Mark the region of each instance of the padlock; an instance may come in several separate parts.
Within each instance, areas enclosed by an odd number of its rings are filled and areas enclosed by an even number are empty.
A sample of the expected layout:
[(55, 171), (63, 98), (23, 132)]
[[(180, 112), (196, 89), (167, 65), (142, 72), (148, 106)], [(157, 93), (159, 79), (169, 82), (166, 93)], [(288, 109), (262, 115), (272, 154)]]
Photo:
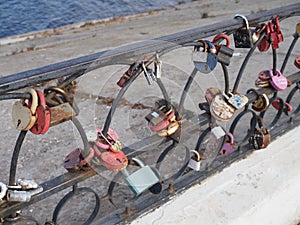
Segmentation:
[(161, 78), (162, 62), (160, 59), (158, 54), (156, 52), (155, 56), (154, 65), (154, 71), (156, 78), (156, 79), (160, 79)]
[[(287, 113), (287, 112), (291, 112), (293, 109), (292, 104), (291, 106), (288, 102), (284, 102), (283, 105), (284, 109), (283, 107), (283, 111)], [(280, 101), (280, 99), (276, 99), (272, 102), (272, 106), (277, 110), (280, 110), (281, 106)]]
[(221, 151), (220, 152), (221, 155), (227, 155), (232, 153), (233, 151), (234, 153), (235, 147), (234, 138), (232, 133), (228, 132), (227, 131), (226, 136), (228, 139), (229, 140), (225, 140), (225, 142), (223, 146)]
[[(297, 56), (295, 59), (294, 64), (299, 70), (300, 68), (300, 56)], [(299, 26), (300, 28), (300, 23)]]
[(103, 128), (97, 128), (98, 138), (98, 142), (97, 140), (96, 145), (102, 149), (107, 150), (109, 150), (113, 152), (118, 152), (122, 150), (122, 145), (116, 132), (113, 130), (109, 128), (106, 136), (102, 133)]
[(271, 33), (269, 24), (266, 24), (265, 27), (265, 35), (259, 43), (257, 47), (258, 47), (259, 51), (264, 52), (268, 50), (270, 46), (270, 33)]
[(276, 70), (276, 74), (273, 74), (273, 69), (269, 69), (271, 70), (269, 71), (271, 80), (270, 81), (271, 84), (276, 90), (281, 91), (287, 88), (288, 82), (287, 83), (287, 78), (284, 76), (282, 74), (279, 69)]
[(270, 79), (270, 75), (269, 70), (265, 70), (261, 71), (258, 75), (258, 78), (264, 81), (269, 81)]
[(42, 186), (38, 186), (36, 189), (28, 190), (8, 190), (6, 195), (7, 201), (12, 202), (30, 202), (30, 201), (32, 197), (33, 196), (42, 192), (43, 192), (43, 188)]
[(151, 130), (156, 132), (160, 136), (169, 136), (173, 134), (179, 129), (180, 125), (176, 118), (175, 112), (171, 104), (163, 99), (159, 100), (155, 103), (157, 109), (153, 109), (151, 113), (150, 113), (144, 118), (148, 121), (148, 125)]
[(146, 79), (148, 83), (148, 85), (152, 85), (154, 81), (155, 83), (157, 80), (156, 76), (155, 75), (153, 70), (145, 66), (144, 61), (142, 64), (143, 71)]
[[(217, 56), (218, 62), (222, 63), (227, 66), (229, 66), (232, 55), (233, 57), (234, 50), (230, 48), (230, 39), (228, 35), (222, 33), (215, 36), (212, 42), (213, 42), (215, 46), (217, 51)], [(225, 39), (226, 43), (226, 45), (223, 45), (215, 44), (220, 39)]]
[(275, 27), (274, 30), (275, 28), (275, 32), (277, 37), (278, 43), (284, 41), (284, 38), (280, 28), (279, 16), (277, 16), (273, 19), (273, 23)]
[(236, 30), (235, 31), (233, 34), (235, 45), (236, 48), (252, 48), (253, 46), (252, 33), (250, 29), (248, 20), (245, 16), (240, 14), (236, 14), (234, 18), (239, 18), (239, 17), (243, 19), (245, 27), (240, 28)]
[(258, 79), (255, 80), (255, 86), (259, 88), (269, 87), (270, 85), (270, 81), (268, 80), (262, 80), (258, 78)]
[(129, 69), (124, 73), (117, 83), (117, 84), (119, 87), (123, 87), (131, 78), (133, 76), (139, 71), (141, 67), (141, 63), (142, 63), (141, 61), (138, 61), (134, 62), (134, 63), (130, 65)]
[[(195, 66), (199, 72), (207, 74), (213, 71), (216, 66), (217, 62), (216, 48), (215, 48), (214, 44), (209, 41), (205, 40), (204, 43), (205, 43), (204, 46), (206, 46), (208, 46), (207, 49), (204, 47), (204, 53), (205, 51), (207, 55), (206, 57), (206, 61), (201, 61), (201, 55), (199, 55), (199, 47), (195, 47), (193, 53), (193, 61)], [(201, 42), (201, 40), (197, 41), (200, 42)]]
[(255, 29), (253, 33), (252, 32), (252, 36), (253, 44), (254, 44), (258, 41), (262, 33), (265, 29), (266, 28), (266, 24), (259, 24)]
[(13, 122), (15, 126), (18, 130), (28, 130), (32, 128), (32, 127), (35, 123), (37, 118), (36, 113), (36, 111), (38, 103), (38, 98), (37, 94), (35, 90), (31, 88), (30, 88), (25, 92), (30, 93), (31, 97), (31, 106), (29, 107), (27, 103), (26, 103), (24, 98), (20, 101), (15, 102), (12, 108), (12, 116)]
[(194, 150), (191, 150), (191, 153), (193, 153), (193, 155), (190, 159), (188, 165), (188, 167), (196, 171), (200, 171), (201, 165), (201, 157), (198, 151)]
[(125, 180), (128, 185), (135, 195), (138, 196), (148, 189), (159, 183), (160, 183), (160, 181), (158, 177), (155, 172), (154, 172), (150, 166), (146, 165), (140, 160), (136, 158), (132, 158), (132, 160), (136, 162), (141, 168), (129, 175), (129, 174), (125, 167), (125, 169), (121, 170), (122, 174), (125, 176)]
[(224, 97), (228, 102), (230, 104), (236, 109), (240, 109), (244, 107), (247, 103), (248, 102), (248, 98), (244, 95), (236, 94), (232, 94), (234, 93), (228, 92), (227, 95), (224, 91), (223, 94)]
[(270, 30), (270, 41), (274, 49), (277, 49), (279, 46), (279, 41), (280, 41), (275, 27), (274, 20), (271, 20), (273, 21), (268, 23)]
[(266, 128), (265, 127), (262, 117), (259, 117), (258, 115), (257, 119), (258, 123), (258, 127), (256, 127), (252, 136), (250, 137), (249, 142), (250, 147), (256, 150), (262, 149), (267, 147), (270, 144), (271, 140), (271, 136), (269, 130)]
[(7, 191), (7, 187), (4, 183), (0, 182), (0, 202), (6, 195)]
[(36, 90), (38, 97), (38, 105), (36, 111), (37, 118), (35, 123), (33, 127), (29, 130), (33, 133), (36, 134), (45, 134), (48, 130), (50, 126), (51, 118), (51, 113), (49, 108), (46, 104), (45, 96), (44, 96), (43, 92), (38, 90), (37, 92)]
[(235, 112), (235, 108), (230, 104), (225, 101), (223, 95), (221, 94), (217, 94), (213, 99), (210, 105), (210, 111), (212, 116), (216, 119), (220, 121), (227, 121), (230, 119), (231, 119)]
[(300, 23), (297, 23), (296, 27), (296, 31), (295, 32), (294, 37), (299, 38), (300, 36)]
[(267, 95), (263, 93), (259, 95), (257, 100), (256, 101), (252, 103), (252, 109), (258, 112), (262, 112), (267, 110), (270, 104), (270, 103), (269, 99)]
[[(88, 164), (89, 161), (90, 160), (83, 157), (82, 152), (83, 150), (79, 148), (77, 148), (71, 152), (64, 158), (63, 165), (66, 170), (71, 173), (72, 173), (76, 172), (82, 169), (83, 170), (89, 170), (90, 168)], [(95, 152), (91, 151), (92, 155), (90, 158), (93, 158), (93, 153)]]
[(78, 115), (79, 111), (78, 107), (77, 106), (74, 101), (72, 102), (67, 93), (62, 89), (58, 87), (53, 86), (48, 88), (44, 90), (45, 100), (46, 98), (46, 103), (49, 107), (51, 116), (50, 125), (53, 126), (72, 119), (73, 118)]

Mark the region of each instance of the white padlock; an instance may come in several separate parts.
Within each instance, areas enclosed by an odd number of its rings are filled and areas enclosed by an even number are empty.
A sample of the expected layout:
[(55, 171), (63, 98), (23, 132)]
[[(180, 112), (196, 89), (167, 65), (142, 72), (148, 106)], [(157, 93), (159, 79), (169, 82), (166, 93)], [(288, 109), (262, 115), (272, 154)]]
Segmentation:
[(0, 201), (6, 196), (7, 188), (7, 187), (4, 183), (0, 182)]
[(196, 159), (196, 160), (192, 158), (191, 158), (189, 162), (188, 167), (196, 171), (200, 171), (201, 165), (201, 158), (199, 152), (195, 150), (190, 150), (190, 152), (195, 154), (197, 158)]

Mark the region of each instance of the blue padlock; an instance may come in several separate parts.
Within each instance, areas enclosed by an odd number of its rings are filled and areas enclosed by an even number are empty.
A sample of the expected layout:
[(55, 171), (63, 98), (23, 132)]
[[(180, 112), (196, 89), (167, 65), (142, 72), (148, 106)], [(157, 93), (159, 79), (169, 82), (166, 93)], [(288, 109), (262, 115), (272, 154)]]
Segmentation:
[(217, 62), (216, 48), (215, 47), (213, 43), (207, 40), (204, 40), (205, 44), (209, 47), (208, 48), (204, 48), (204, 51), (202, 52), (207, 52), (206, 61), (200, 61), (199, 52), (199, 48), (196, 48), (194, 49), (193, 60), (195, 66), (199, 72), (207, 74), (213, 71), (216, 66)]
[(122, 174), (125, 176), (125, 180), (128, 185), (135, 195), (137, 196), (141, 194), (145, 191), (151, 188), (156, 185), (161, 185), (158, 177), (155, 172), (154, 172), (150, 166), (146, 165), (140, 160), (136, 158), (132, 158), (132, 160), (136, 162), (141, 168), (130, 175), (126, 169), (121, 170)]

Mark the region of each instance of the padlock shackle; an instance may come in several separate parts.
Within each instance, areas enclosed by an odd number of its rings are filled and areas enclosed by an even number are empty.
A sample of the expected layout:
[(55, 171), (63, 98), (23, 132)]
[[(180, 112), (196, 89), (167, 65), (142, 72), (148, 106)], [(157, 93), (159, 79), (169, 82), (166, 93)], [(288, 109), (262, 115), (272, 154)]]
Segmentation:
[(145, 165), (140, 159), (136, 158), (133, 158), (131, 159), (141, 167), (144, 167)]
[(229, 139), (231, 145), (232, 144), (233, 146), (234, 142), (234, 137), (232, 133), (228, 132), (227, 131), (226, 135)]
[(191, 153), (194, 153), (197, 157), (197, 161), (200, 161), (201, 159), (201, 157), (198, 151), (194, 150), (190, 150)]
[[(221, 34), (216, 35), (212, 41), (215, 45), (217, 49), (218, 46), (219, 48), (219, 43), (215, 43), (218, 42), (219, 42), (220, 38), (221, 39), (224, 39), (226, 42), (226, 47), (228, 47), (229, 49), (230, 45), (230, 40), (229, 36), (223, 33), (219, 33)], [(221, 41), (220, 41), (221, 43), (222, 40)]]
[(60, 94), (64, 97), (67, 102), (71, 104), (72, 102), (70, 98), (66, 92), (61, 88), (57, 86), (54, 86), (44, 89), (44, 93), (47, 94), (52, 91), (53, 92)]
[(234, 20), (236, 18), (240, 18), (238, 17), (242, 18), (246, 27), (246, 29), (250, 29), (249, 24), (247, 17), (241, 14), (237, 14), (234, 16)]
[(32, 88), (28, 88), (26, 92), (30, 94), (32, 99), (31, 104), (30, 110), (33, 116), (34, 115), (35, 115), (38, 104), (38, 95), (36, 91)]

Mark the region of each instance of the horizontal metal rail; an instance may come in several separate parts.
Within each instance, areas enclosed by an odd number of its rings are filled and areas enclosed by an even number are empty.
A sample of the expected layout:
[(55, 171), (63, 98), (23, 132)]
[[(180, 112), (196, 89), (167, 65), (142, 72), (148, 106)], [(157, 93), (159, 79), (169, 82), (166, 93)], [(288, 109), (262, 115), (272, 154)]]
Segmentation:
[[(0, 82), (0, 94), (2, 94), (29, 86), (39, 84), (43, 82), (63, 77), (74, 75), (80, 76), (88, 72), (108, 65), (129, 63), (129, 59), (131, 62), (137, 59), (157, 52), (165, 52), (180, 47), (185, 44), (192, 42), (196, 40), (218, 34), (224, 32), (229, 32), (243, 26), (243, 20), (239, 19), (231, 19), (225, 21), (201, 27), (180, 32), (146, 41), (140, 42), (93, 54), (77, 58), (54, 64), (14, 74), (1, 77)], [(282, 19), (300, 15), (300, 3), (295, 4), (258, 13), (247, 16), (250, 25), (256, 26), (259, 23), (267, 21), (273, 16), (277, 15)]]

